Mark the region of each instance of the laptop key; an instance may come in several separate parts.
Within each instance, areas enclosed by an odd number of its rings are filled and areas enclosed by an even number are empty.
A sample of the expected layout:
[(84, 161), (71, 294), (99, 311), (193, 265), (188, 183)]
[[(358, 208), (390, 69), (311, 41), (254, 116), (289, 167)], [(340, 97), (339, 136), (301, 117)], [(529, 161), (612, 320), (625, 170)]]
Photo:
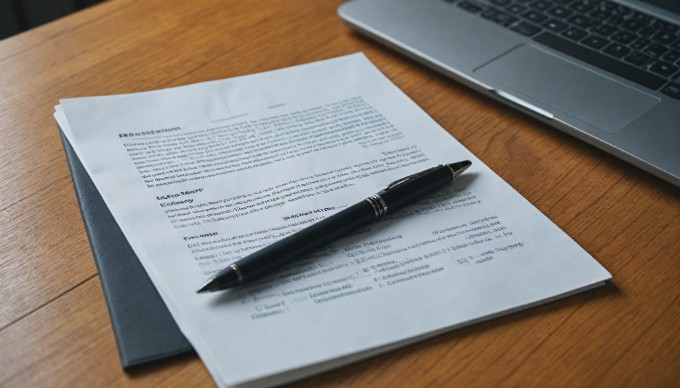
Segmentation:
[(653, 89), (657, 89), (666, 83), (665, 79), (654, 74), (644, 71), (633, 66), (610, 57), (548, 32), (544, 32), (532, 38), (537, 42), (545, 45), (557, 51), (564, 53), (584, 62), (607, 71), (646, 87)]
[(650, 23), (653, 19), (653, 17), (649, 15), (641, 13), (641, 12), (634, 11), (633, 10), (631, 19), (634, 20), (638, 21), (646, 25)]
[(611, 35), (612, 34), (618, 30), (614, 27), (610, 25), (605, 24), (601, 24), (591, 28), (591, 31), (598, 34), (606, 37)]
[(660, 91), (663, 93), (667, 95), (676, 99), (680, 99), (680, 83), (678, 83), (672, 82), (668, 84)]
[(511, 13), (515, 14), (519, 14), (525, 11), (526, 9), (526, 7), (520, 4), (511, 4), (511, 5), (505, 8), (505, 10)]
[(487, 19), (497, 23), (504, 26), (508, 26), (520, 19), (516, 17), (491, 7), (489, 7), (481, 12), (481, 16)]
[(653, 24), (655, 28), (665, 31), (670, 32), (674, 32), (678, 31), (679, 27), (675, 25), (665, 21), (659, 20), (657, 18)]
[[(534, 23), (539, 24), (548, 18), (544, 15), (532, 10), (531, 10), (526, 13), (522, 15), (522, 17), (529, 21)], [(564, 26), (566, 29), (566, 24)]]
[(651, 57), (645, 54), (639, 52), (635, 52), (623, 59), (625, 60), (625, 61), (630, 63), (639, 67), (641, 67), (648, 63), (651, 59)]
[(593, 26), (595, 23), (593, 20), (585, 16), (581, 15), (576, 15), (568, 19), (568, 23), (569, 22), (577, 26), (582, 28), (587, 29)]
[(652, 37), (652, 39), (659, 43), (664, 44), (666, 45), (671, 43), (676, 39), (676, 35), (673, 33), (668, 32), (664, 31), (661, 31)]
[(611, 43), (608, 39), (594, 35), (591, 35), (581, 41), (581, 43), (585, 45), (593, 48), (597, 50), (598, 50), (610, 43)]
[(540, 11), (545, 11), (551, 8), (552, 8), (552, 4), (550, 1), (544, 0), (540, 0), (530, 4), (531, 7)]
[(545, 28), (551, 31), (556, 32), (560, 32), (567, 28), (569, 25), (563, 22), (553, 19), (552, 19), (542, 25)]
[(637, 40), (630, 45), (630, 47), (636, 50), (641, 50), (645, 47), (651, 43), (651, 40), (644, 38), (638, 38)]
[(574, 2), (570, 6), (570, 8), (582, 13), (586, 13), (591, 11), (591, 10), (595, 9), (595, 2), (593, 1), (582, 0)]
[(610, 55), (615, 57), (620, 58), (624, 56), (630, 52), (630, 49), (617, 43), (612, 43), (603, 50), (603, 52)]
[(653, 35), (657, 32), (657, 29), (655, 27), (651, 26), (648, 26), (643, 28), (636, 32), (641, 36), (645, 37), (649, 37)]
[(619, 5), (611, 1), (606, 1), (599, 4), (598, 8), (603, 10), (609, 13), (615, 12)]
[(660, 75), (665, 77), (669, 77), (675, 73), (678, 69), (678, 67), (666, 62), (661, 61), (657, 61), (649, 67), (649, 70)]
[(639, 21), (635, 19), (630, 19), (621, 24), (621, 27), (629, 31), (634, 33), (646, 26), (646, 23)]
[(541, 28), (531, 24), (527, 22), (522, 21), (511, 28), (511, 30), (515, 31), (523, 35), (528, 36), (532, 36), (536, 34), (541, 31)]
[(568, 17), (573, 14), (573, 12), (563, 7), (559, 6), (558, 6), (551, 9), (547, 12), (548, 14), (557, 18), (562, 19)]
[(619, 30), (610, 37), (611, 39), (620, 43), (622, 43), (626, 44), (630, 43), (637, 38), (637, 36), (631, 32)]
[(596, 9), (588, 15), (592, 18), (602, 21), (607, 19), (610, 15), (609, 13), (603, 10), (600, 9)]
[(564, 36), (575, 41), (577, 41), (587, 36), (587, 32), (584, 31), (573, 27), (568, 29), (564, 32), (561, 34)]
[(653, 44), (648, 45), (643, 51), (650, 55), (655, 56), (653, 57), (658, 57), (665, 53), (667, 51), (668, 51), (666, 47), (660, 44), (656, 43), (651, 43)]
[(508, 26), (518, 21), (519, 20), (518, 18), (506, 13), (501, 13), (497, 14), (494, 20), (496, 22), (504, 26)]
[(618, 27), (625, 22), (626, 18), (625, 20), (622, 16), (613, 16), (606, 20), (606, 22), (609, 24)]
[(680, 51), (675, 51), (675, 50), (667, 53), (663, 56), (662, 57), (663, 60), (668, 62), (673, 63), (679, 62), (680, 58)]

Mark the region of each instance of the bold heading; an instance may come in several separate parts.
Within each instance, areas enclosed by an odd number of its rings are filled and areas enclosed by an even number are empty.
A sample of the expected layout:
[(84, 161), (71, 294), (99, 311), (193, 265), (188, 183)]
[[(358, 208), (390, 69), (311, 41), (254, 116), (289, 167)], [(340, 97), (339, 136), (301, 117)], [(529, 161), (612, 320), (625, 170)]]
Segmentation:
[(155, 135), (164, 133), (177, 131), (181, 129), (181, 127), (173, 127), (171, 128), (165, 128), (146, 131), (137, 132), (119, 133), (119, 138), (128, 138), (142, 136)]

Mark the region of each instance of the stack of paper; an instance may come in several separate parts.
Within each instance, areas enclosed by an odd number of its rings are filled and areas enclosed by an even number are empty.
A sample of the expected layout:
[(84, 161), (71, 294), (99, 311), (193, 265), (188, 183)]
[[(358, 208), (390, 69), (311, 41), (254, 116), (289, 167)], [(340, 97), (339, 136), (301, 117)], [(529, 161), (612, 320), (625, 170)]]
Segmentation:
[[(286, 382), (370, 356), (445, 331), (599, 285), (610, 278), (609, 273), (558, 228), (431, 119), (360, 54), (259, 74), (137, 94), (61, 100), (54, 115), (178, 324), (219, 385), (259, 385)], [(364, 230), (351, 235), (249, 287), (213, 294), (196, 294), (196, 290), (206, 279), (233, 261), (360, 200), (394, 180), (435, 165), (469, 159), (473, 166), (451, 186)]]

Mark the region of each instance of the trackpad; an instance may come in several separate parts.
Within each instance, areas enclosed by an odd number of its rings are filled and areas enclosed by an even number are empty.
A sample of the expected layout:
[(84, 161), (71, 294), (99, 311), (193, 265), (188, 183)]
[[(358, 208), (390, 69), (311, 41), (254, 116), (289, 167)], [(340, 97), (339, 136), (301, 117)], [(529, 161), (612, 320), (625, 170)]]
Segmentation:
[[(531, 45), (523, 45), (474, 71), (505, 86), (503, 90), (529, 102), (542, 102), (565, 114), (610, 133), (617, 132), (659, 102), (658, 98), (599, 74), (577, 64), (569, 62)], [(560, 116), (558, 112), (552, 111), (556, 116)]]

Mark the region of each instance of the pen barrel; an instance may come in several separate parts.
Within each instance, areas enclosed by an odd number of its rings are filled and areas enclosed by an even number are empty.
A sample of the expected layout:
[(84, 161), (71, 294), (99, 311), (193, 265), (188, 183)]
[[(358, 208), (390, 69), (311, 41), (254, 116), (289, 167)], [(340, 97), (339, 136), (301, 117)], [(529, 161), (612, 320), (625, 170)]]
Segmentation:
[(445, 165), (434, 168), (390, 187), (364, 200), (278, 241), (254, 253), (239, 260), (216, 277), (220, 278), (223, 273), (229, 275), (227, 283), (236, 281), (238, 275), (238, 284), (245, 283), (271, 273), (277, 268), (302, 258), (306, 255), (373, 222), (382, 217), (418, 200), (450, 183), (456, 174), (450, 166)]
[(307, 254), (325, 246), (334, 241), (375, 221), (375, 214), (371, 205), (366, 201), (361, 201), (310, 226), (280, 240), (254, 253), (239, 260), (237, 264), (243, 276), (244, 283), (267, 274), (280, 267), (303, 257)]

